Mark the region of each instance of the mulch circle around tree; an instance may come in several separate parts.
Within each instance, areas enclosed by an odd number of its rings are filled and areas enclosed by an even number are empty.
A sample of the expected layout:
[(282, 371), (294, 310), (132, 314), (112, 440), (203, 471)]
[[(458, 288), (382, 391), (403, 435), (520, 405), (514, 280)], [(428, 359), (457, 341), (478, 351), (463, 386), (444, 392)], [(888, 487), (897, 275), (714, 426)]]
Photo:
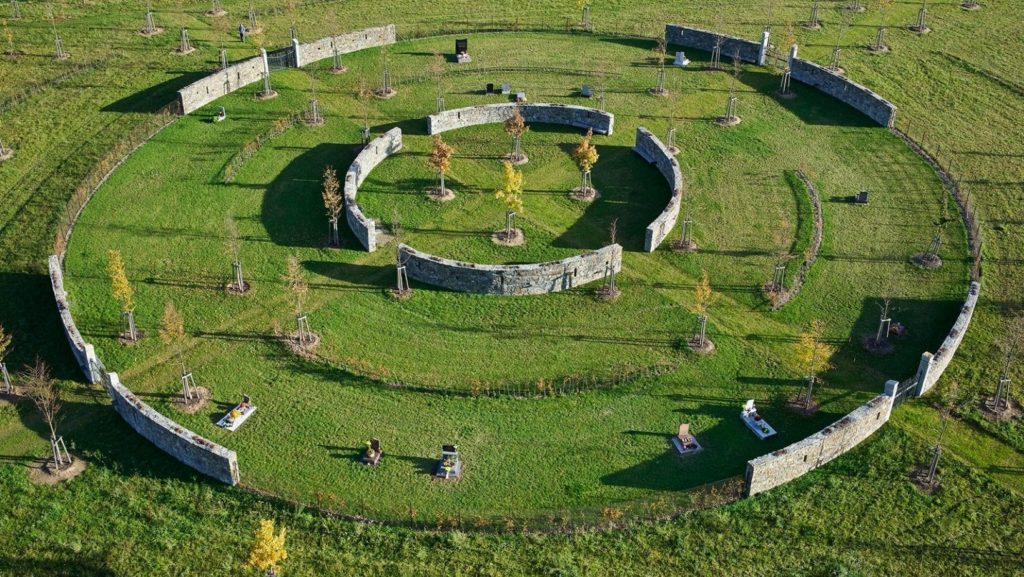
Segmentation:
[(776, 97), (785, 100), (791, 100), (797, 98), (797, 93), (791, 89), (789, 92), (784, 93), (780, 91), (775, 92)]
[(585, 188), (581, 187), (577, 187), (571, 190), (569, 195), (572, 200), (583, 202), (592, 202), (601, 197), (600, 193), (596, 188), (590, 187)]
[(804, 393), (799, 393), (788, 398), (786, 402), (787, 408), (800, 415), (806, 417), (814, 416), (818, 412), (820, 405), (812, 398), (810, 403), (806, 405), (804, 398)]
[(198, 386), (193, 390), (194, 398), (190, 401), (186, 402), (180, 395), (171, 401), (171, 405), (177, 410), (182, 413), (189, 414), (194, 414), (206, 407), (211, 399), (211, 393), (206, 387)]
[(0, 408), (8, 406), (15, 406), (22, 398), (16, 391), (10, 394), (6, 394), (0, 393)]
[(741, 117), (737, 116), (730, 117), (720, 116), (715, 119), (715, 124), (724, 127), (731, 127), (739, 125), (742, 121)]
[(159, 27), (155, 27), (152, 31), (140, 30), (139, 33), (142, 36), (148, 38), (161, 34), (165, 31), (164, 28)]
[(650, 95), (661, 97), (666, 97), (669, 95), (669, 91), (665, 89), (651, 88), (648, 91)]
[(236, 282), (232, 282), (228, 283), (225, 287), (225, 291), (229, 294), (237, 296), (241, 296), (245, 294), (250, 290), (251, 286), (248, 282), (243, 282), (243, 286), (242, 290), (239, 290)]
[(916, 265), (925, 269), (934, 270), (942, 267), (943, 263), (941, 257), (932, 253), (916, 253), (911, 258), (911, 262)]
[(697, 243), (691, 240), (687, 241), (682, 241), (677, 239), (670, 242), (670, 247), (674, 252), (681, 253), (686, 253), (698, 251), (698, 247)]
[(529, 160), (528, 156), (524, 153), (520, 153), (517, 157), (510, 153), (505, 155), (503, 159), (508, 161), (515, 166), (519, 166), (527, 164)]
[(306, 343), (300, 343), (299, 340), (298, 332), (293, 332), (282, 338), (294, 354), (304, 358), (315, 358), (315, 353), (320, 343), (320, 338), (318, 334), (312, 332), (308, 333), (308, 339)]
[(892, 50), (887, 46), (884, 45), (880, 47), (870, 46), (869, 49), (869, 53), (876, 55), (882, 55), (887, 54)]
[(448, 188), (444, 188), (442, 192), (437, 186), (428, 190), (426, 196), (430, 200), (443, 203), (451, 201), (455, 198), (455, 192)]
[(399, 301), (405, 301), (410, 299), (413, 295), (413, 289), (398, 290), (397, 288), (390, 288), (386, 289), (386, 293), (392, 298)]
[(389, 99), (397, 95), (398, 91), (392, 88), (388, 90), (378, 89), (373, 90), (373, 94), (376, 98), (383, 99)]
[(348, 68), (346, 66), (334, 67), (332, 66), (331, 70), (330, 68), (330, 73), (335, 75), (340, 74), (347, 72)]
[(278, 96), (277, 92), (273, 90), (268, 91), (270, 92), (265, 92), (261, 90), (256, 93), (256, 99), (262, 101), (272, 99)]
[(611, 287), (608, 283), (596, 289), (595, 295), (598, 300), (606, 302), (615, 302), (621, 295), (622, 291), (617, 287)]
[(498, 231), (492, 234), (491, 239), (497, 245), (513, 247), (525, 244), (525, 236), (522, 230), (518, 228), (514, 228), (508, 236), (505, 230)]
[(914, 467), (909, 476), (911, 481), (916, 488), (927, 495), (932, 495), (941, 490), (941, 485), (939, 473), (941, 469), (937, 469), (934, 481), (929, 484), (927, 480), (928, 474), (928, 466), (919, 465)]
[(120, 333), (118, 337), (118, 341), (124, 346), (133, 346), (139, 342), (144, 338), (145, 334), (142, 330), (136, 329), (136, 339), (132, 340), (127, 332)]
[(973, 11), (980, 10), (982, 7), (980, 3), (971, 4), (964, 2), (959, 6), (964, 10), (969, 11)]
[(196, 51), (196, 48), (192, 47), (190, 47), (190, 48), (184, 51), (183, 51), (179, 48), (174, 49), (173, 51), (175, 54), (182, 55), (187, 55), (192, 53)]
[(883, 338), (880, 342), (876, 342), (876, 335), (870, 334), (862, 336), (861, 343), (863, 348), (870, 353), (876, 356), (885, 356), (890, 355), (894, 352), (895, 347), (891, 340), (887, 338)]
[(81, 474), (87, 468), (87, 462), (79, 455), (71, 454), (72, 461), (70, 465), (66, 465), (60, 469), (54, 469), (53, 459), (44, 459), (34, 462), (29, 465), (29, 477), (30, 481), (36, 484), (47, 485), (53, 485), (73, 478)]
[(705, 337), (703, 345), (699, 344), (697, 338), (692, 338), (687, 341), (686, 345), (689, 350), (700, 355), (708, 355), (712, 353), (716, 350), (715, 344), (709, 338)]
[(986, 397), (979, 401), (979, 409), (982, 415), (988, 420), (998, 422), (1005, 422), (1020, 417), (1022, 412), (1021, 406), (1011, 400), (1006, 401), (1006, 406), (996, 410), (994, 403), (994, 397)]

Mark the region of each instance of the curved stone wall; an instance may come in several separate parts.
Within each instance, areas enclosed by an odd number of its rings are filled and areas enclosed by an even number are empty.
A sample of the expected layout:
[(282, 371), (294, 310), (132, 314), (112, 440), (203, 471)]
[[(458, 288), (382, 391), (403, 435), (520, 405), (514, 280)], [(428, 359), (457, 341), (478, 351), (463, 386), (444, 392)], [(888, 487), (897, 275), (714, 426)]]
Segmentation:
[(395, 127), (372, 141), (360, 151), (346, 173), (344, 181), (344, 196), (346, 220), (350, 228), (360, 242), (368, 252), (374, 252), (377, 247), (376, 239), (377, 235), (375, 221), (364, 214), (357, 203), (358, 188), (373, 169), (386, 158), (402, 149), (402, 133), (400, 128)]
[(102, 382), (111, 398), (114, 409), (135, 431), (165, 452), (190, 467), (203, 474), (232, 485), (240, 482), (236, 453), (208, 440), (177, 424), (134, 396), (120, 381), (116, 373), (108, 373), (95, 353), (94, 347), (83, 340), (70, 313), (64, 290), (60, 258), (53, 254), (49, 259), (49, 271), (54, 295), (66, 337), (73, 353), (89, 383)]
[(885, 392), (817, 433), (777, 451), (748, 461), (745, 480), (745, 491), (748, 497), (763, 492), (794, 479), (830, 461), (856, 446), (880, 428), (889, 420), (895, 399), (897, 382), (889, 380), (885, 385)]
[(486, 265), (451, 260), (424, 253), (402, 243), (397, 249), (401, 264), (405, 265), (409, 277), (423, 283), (460, 292), (506, 296), (542, 294), (567, 290), (604, 278), (610, 269), (621, 271), (622, 248), (619, 244), (613, 244), (597, 250), (558, 261), (534, 264)]
[(653, 252), (663, 241), (675, 226), (680, 211), (683, 191), (683, 179), (679, 163), (662, 142), (644, 127), (637, 127), (634, 151), (650, 163), (655, 165), (668, 182), (672, 190), (672, 195), (664, 211), (646, 228), (644, 246), (644, 251)]
[(916, 377), (917, 383), (914, 394), (920, 396), (928, 392), (936, 383), (948, 366), (959, 347), (969, 327), (980, 293), (981, 284), (977, 282), (972, 282), (960, 314), (939, 349), (933, 354), (929, 352), (923, 353)]
[(895, 120), (896, 108), (893, 104), (867, 88), (818, 64), (797, 58), (794, 45), (789, 62), (792, 79), (813, 87), (849, 105), (883, 126), (891, 128)]
[(428, 133), (432, 135), (451, 130), (481, 124), (503, 123), (512, 116), (514, 109), (518, 107), (527, 123), (556, 124), (566, 125), (584, 129), (590, 129), (599, 134), (612, 135), (614, 128), (614, 114), (593, 108), (562, 104), (539, 103), (533, 104), (500, 103), (449, 110), (428, 116)]
[(765, 61), (769, 39), (769, 34), (766, 30), (762, 35), (762, 43), (758, 43), (735, 37), (694, 28), (677, 25), (669, 24), (665, 28), (665, 39), (667, 44), (709, 52), (713, 51), (720, 38), (721, 58), (727, 60), (737, 55), (741, 61), (763, 65)]
[[(190, 84), (178, 91), (178, 101), (182, 114), (188, 114), (223, 96), (235, 91), (242, 87), (263, 79), (265, 74), (270, 74), (265, 50), (261, 55), (245, 60), (213, 73)], [(349, 53), (368, 48), (395, 43), (395, 28), (392, 24), (386, 26), (356, 31), (334, 37), (325, 38), (312, 43), (298, 46), (296, 63), (306, 63), (333, 56), (333, 43), (337, 44), (339, 53)]]

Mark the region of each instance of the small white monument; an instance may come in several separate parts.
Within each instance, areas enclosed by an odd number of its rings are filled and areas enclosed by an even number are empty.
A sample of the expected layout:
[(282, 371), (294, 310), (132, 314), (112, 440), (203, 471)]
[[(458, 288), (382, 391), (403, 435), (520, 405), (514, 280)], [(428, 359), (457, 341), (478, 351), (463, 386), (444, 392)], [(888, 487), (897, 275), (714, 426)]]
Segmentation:
[(769, 437), (776, 435), (777, 433), (758, 413), (753, 399), (749, 399), (745, 404), (741, 412), (741, 419), (746, 425), (759, 439), (763, 440)]
[(685, 52), (681, 51), (677, 51), (675, 55), (674, 65), (680, 67), (684, 67), (688, 65), (691, 61), (686, 58)]

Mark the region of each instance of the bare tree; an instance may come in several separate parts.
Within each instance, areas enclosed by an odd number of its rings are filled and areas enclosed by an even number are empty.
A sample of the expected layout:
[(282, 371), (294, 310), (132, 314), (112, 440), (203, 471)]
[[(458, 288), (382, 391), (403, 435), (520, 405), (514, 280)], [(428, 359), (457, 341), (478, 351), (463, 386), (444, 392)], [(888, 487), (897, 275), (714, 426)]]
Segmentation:
[(234, 279), (232, 283), (228, 285), (228, 291), (237, 294), (242, 294), (246, 292), (249, 287), (248, 283), (244, 280), (243, 268), (240, 259), (240, 254), (241, 242), (238, 228), (237, 221), (233, 215), (229, 213), (225, 219), (225, 228), (227, 235), (227, 245), (228, 253), (232, 260), (232, 271)]
[(995, 342), (1002, 355), (1001, 367), (997, 386), (994, 395), (989, 403), (990, 408), (995, 412), (1002, 412), (1010, 408), (1010, 391), (1011, 379), (1010, 372), (1019, 351), (1024, 341), (1024, 316), (1017, 316), (1007, 322), (1007, 331)]
[(72, 463), (72, 458), (68, 452), (62, 436), (58, 435), (57, 426), (62, 404), (59, 387), (56, 380), (52, 377), (49, 369), (43, 361), (37, 358), (35, 365), (22, 372), (21, 377), (25, 394), (32, 401), (50, 431), (50, 439), (54, 469), (58, 471), (62, 468)]
[(309, 286), (297, 257), (289, 256), (286, 262), (286, 273), (283, 279), (288, 289), (292, 294), (297, 324), (296, 340), (300, 346), (305, 346), (313, 343), (314, 338), (309, 328), (308, 320), (304, 308), (305, 303), (308, 296)]

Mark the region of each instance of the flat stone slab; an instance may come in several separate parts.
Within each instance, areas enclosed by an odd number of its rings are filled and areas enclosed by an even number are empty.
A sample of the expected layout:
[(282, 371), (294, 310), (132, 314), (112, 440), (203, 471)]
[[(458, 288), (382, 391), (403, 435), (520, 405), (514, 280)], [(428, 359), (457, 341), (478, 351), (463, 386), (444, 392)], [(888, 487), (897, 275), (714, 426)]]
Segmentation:
[(236, 405), (235, 410), (240, 410), (241, 415), (229, 423), (230, 411), (220, 420), (217, 422), (217, 426), (221, 427), (229, 431), (234, 432), (256, 411), (257, 407), (255, 406), (251, 406), (247, 409), (241, 412), (240, 405)]
[(741, 419), (746, 425), (759, 439), (763, 440), (777, 434), (776, 430), (767, 423), (763, 418), (760, 420), (755, 420), (754, 417), (741, 413)]
[(694, 437), (691, 437), (691, 441), (688, 448), (677, 435), (669, 438), (669, 442), (680, 456), (685, 456), (697, 453), (703, 450), (703, 448)]

